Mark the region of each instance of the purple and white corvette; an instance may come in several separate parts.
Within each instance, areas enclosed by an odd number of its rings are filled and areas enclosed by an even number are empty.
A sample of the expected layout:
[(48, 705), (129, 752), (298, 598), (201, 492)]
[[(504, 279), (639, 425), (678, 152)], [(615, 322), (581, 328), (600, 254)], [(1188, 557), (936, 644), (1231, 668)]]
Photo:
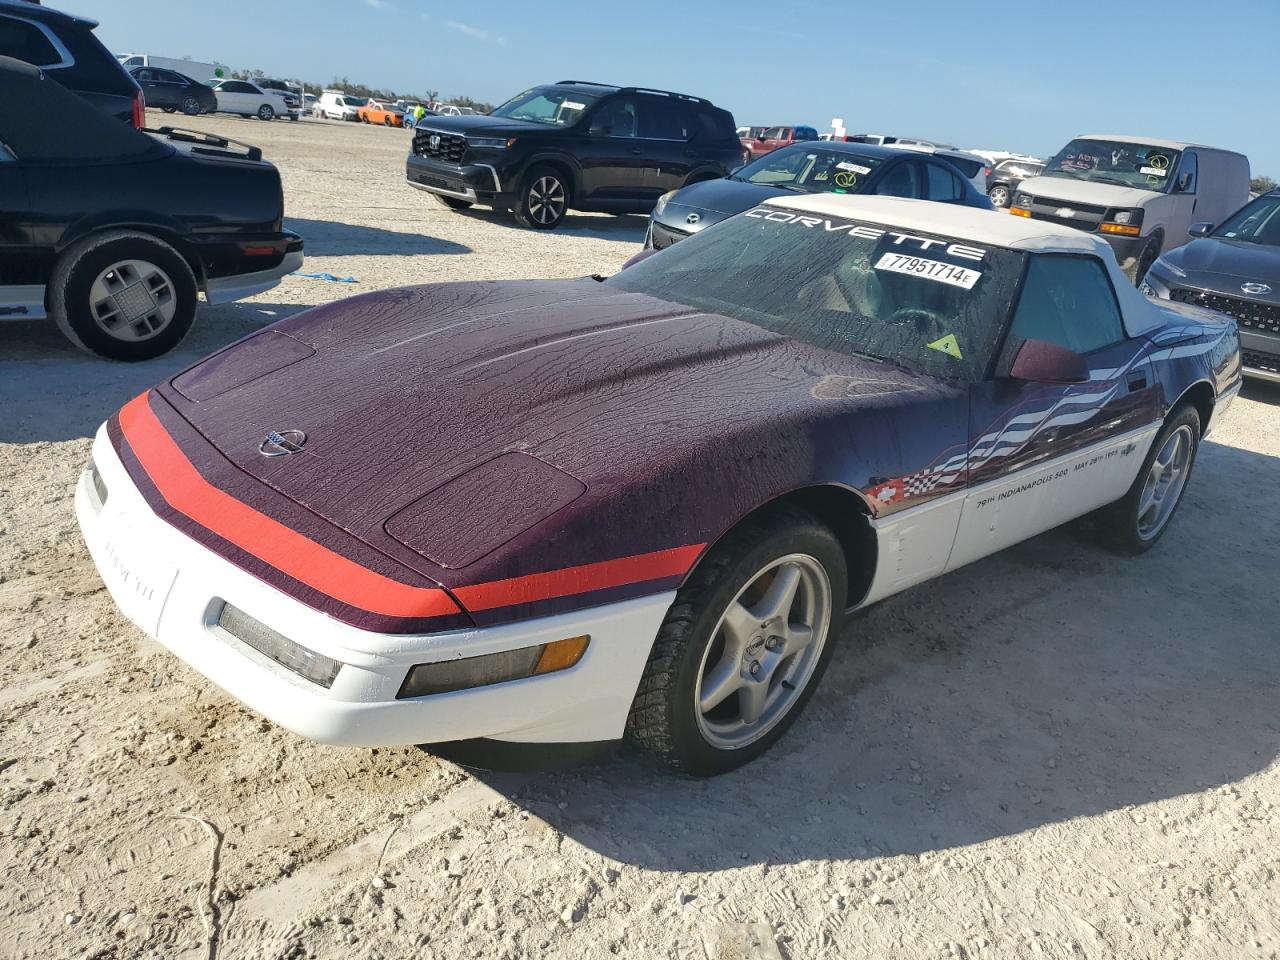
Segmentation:
[(369, 294), (306, 311), (249, 336), (130, 402), (101, 428), (75, 498), (83, 533), (114, 599), (138, 626), (248, 705), (303, 736), (348, 746), (479, 741), (514, 755), (541, 756), (550, 745), (602, 746), (628, 735), (674, 767), (700, 775), (731, 769), (766, 750), (798, 715), (830, 658), (843, 615), (1074, 518), (1093, 513), (1093, 529), (1121, 551), (1140, 553), (1163, 535), (1185, 489), (1199, 443), (1241, 387), (1239, 340), (1232, 321), (1207, 311), (1148, 301), (1126, 282), (1105, 242), (1067, 228), (920, 201), (827, 195), (769, 201), (604, 280), (448, 283)]

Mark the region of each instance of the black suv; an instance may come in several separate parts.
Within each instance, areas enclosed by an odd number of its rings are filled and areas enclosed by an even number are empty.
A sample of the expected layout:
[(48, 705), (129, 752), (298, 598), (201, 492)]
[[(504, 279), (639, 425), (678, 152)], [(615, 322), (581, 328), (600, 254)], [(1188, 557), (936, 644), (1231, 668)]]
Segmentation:
[(128, 73), (94, 35), (95, 21), (53, 10), (25, 0), (0, 0), (0, 55), (27, 62), (45, 70), (49, 76), (110, 114), (139, 128), (144, 125), (144, 103), (142, 91)]
[(660, 195), (692, 183), (722, 177), (739, 164), (742, 151), (732, 114), (700, 98), (670, 92), (576, 81), (563, 81), (527, 90), (486, 115), (425, 118), (416, 129), (405, 175), (411, 186), (433, 193), (450, 208), (465, 209), (477, 203), (513, 211), (519, 222), (536, 229), (551, 229), (561, 222), (567, 210), (648, 213)]

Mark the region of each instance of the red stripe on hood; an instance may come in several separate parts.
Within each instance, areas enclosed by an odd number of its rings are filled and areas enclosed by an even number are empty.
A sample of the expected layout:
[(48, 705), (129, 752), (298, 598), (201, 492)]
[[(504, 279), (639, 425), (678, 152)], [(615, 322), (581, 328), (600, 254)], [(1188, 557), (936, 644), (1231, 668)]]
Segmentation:
[(119, 420), (125, 438), (154, 485), (172, 508), (261, 560), (310, 587), (355, 608), (382, 615), (409, 618), (439, 617), (462, 612), (443, 589), (411, 586), (376, 573), (315, 542), (211, 485), (201, 476), (157, 418), (148, 401), (149, 391), (133, 399), (120, 411)]
[(468, 610), (478, 611), (628, 585), (633, 583), (682, 576), (690, 569), (705, 544), (696, 544), (648, 553), (476, 585), (458, 587), (452, 592)]

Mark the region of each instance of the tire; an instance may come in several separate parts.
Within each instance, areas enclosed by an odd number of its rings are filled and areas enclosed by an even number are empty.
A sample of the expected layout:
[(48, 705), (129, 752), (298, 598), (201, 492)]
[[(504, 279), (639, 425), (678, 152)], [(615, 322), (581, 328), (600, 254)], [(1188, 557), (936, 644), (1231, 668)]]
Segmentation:
[(268, 104), (262, 104), (256, 114), (259, 119), (265, 121), (272, 121), (275, 117), (275, 110)]
[(389, 116), (385, 117), (383, 122), (385, 127), (393, 127), (394, 125), (392, 118)]
[(177, 108), (173, 106), (162, 106), (160, 109), (167, 114), (171, 114), (175, 112)]
[(1141, 286), (1146, 274), (1159, 255), (1162, 239), (1159, 235), (1151, 237), (1144, 246), (1136, 261), (1134, 277), (1134, 286)]
[(184, 115), (189, 116), (198, 116), (201, 112), (201, 107), (198, 98), (194, 96), (185, 96), (180, 107)]
[(523, 225), (532, 229), (547, 230), (553, 229), (561, 223), (569, 208), (570, 196), (570, 187), (564, 174), (555, 168), (547, 166), (536, 166), (526, 173), (516, 204), (513, 209), (516, 219)]
[(988, 197), (994, 206), (998, 208), (1007, 208), (1010, 204), (1011, 198), (1008, 186), (1001, 184), (997, 184), (992, 187), (988, 193)]
[[(627, 735), (665, 765), (696, 777), (725, 773), (758, 757), (777, 741), (800, 714), (824, 672), (841, 624), (847, 589), (847, 572), (843, 550), (831, 530), (806, 511), (786, 508), (743, 523), (718, 543), (681, 587), (659, 631), (641, 679), (627, 723)], [(780, 584), (778, 570), (797, 583), (786, 620), (811, 620), (810, 640), (787, 655), (787, 644), (800, 633), (784, 629), (782, 638), (761, 628), (777, 619), (759, 619), (769, 612), (770, 587)], [(722, 626), (735, 607), (743, 618), (739, 632)], [(718, 693), (703, 686), (719, 676), (719, 699), (703, 710), (702, 699), (714, 700)], [(746, 722), (753, 700), (760, 711), (751, 723)]]
[[(198, 290), (190, 265), (173, 247), (148, 234), (121, 230), (90, 237), (67, 250), (55, 266), (51, 280), (51, 312), (61, 332), (80, 349), (112, 360), (137, 361), (152, 359), (171, 351), (188, 333), (195, 318)], [(133, 303), (124, 307), (115, 299), (118, 294), (139, 284), (144, 286), (151, 305)]]
[[(1123, 555), (1138, 555), (1152, 548), (1166, 532), (1186, 490), (1194, 466), (1202, 429), (1198, 411), (1189, 404), (1182, 404), (1171, 412), (1153, 443), (1131, 488), (1122, 499), (1096, 512), (1091, 519), (1098, 538), (1107, 546)], [(1171, 448), (1180, 441), (1184, 446), (1180, 460)], [(1148, 491), (1157, 495), (1154, 505), (1148, 505)], [(1170, 458), (1168, 464), (1158, 468), (1157, 461)], [(1160, 511), (1155, 517), (1151, 516), (1151, 510)], [(1178, 471), (1170, 476), (1170, 467)], [(1169, 479), (1162, 487), (1163, 478)]]
[(474, 205), (471, 201), (435, 194), (436, 198), (445, 206), (453, 210), (460, 211), (469, 209)]

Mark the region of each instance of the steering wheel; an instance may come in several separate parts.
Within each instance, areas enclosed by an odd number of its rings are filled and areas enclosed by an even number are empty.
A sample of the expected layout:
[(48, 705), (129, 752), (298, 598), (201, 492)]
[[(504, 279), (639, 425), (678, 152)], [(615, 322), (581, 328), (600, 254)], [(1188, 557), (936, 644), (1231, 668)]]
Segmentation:
[(896, 309), (888, 316), (886, 323), (906, 326), (913, 325), (918, 333), (924, 336), (931, 335), (942, 331), (940, 319), (936, 314), (929, 310), (920, 307), (910, 306)]

